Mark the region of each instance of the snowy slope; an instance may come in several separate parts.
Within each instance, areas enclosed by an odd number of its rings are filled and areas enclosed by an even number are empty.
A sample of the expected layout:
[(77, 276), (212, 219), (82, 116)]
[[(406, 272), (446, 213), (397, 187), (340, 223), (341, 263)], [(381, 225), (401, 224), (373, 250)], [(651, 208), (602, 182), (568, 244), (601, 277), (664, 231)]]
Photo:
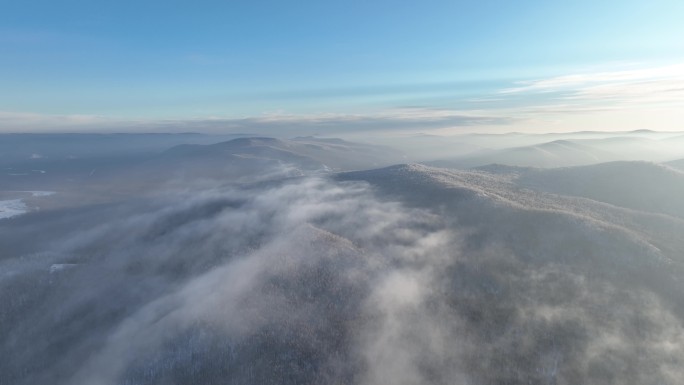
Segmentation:
[[(562, 193), (543, 190), (554, 177), (572, 180), (616, 167), (636, 179), (651, 175), (673, 184), (677, 174), (657, 173), (661, 166), (627, 163), (571, 169), (544, 170), (495, 165), (476, 170), (449, 170), (417, 165), (397, 165), (378, 169), (275, 180), (265, 183), (191, 187), (112, 204), (27, 215), (0, 223), (0, 352), (0, 384), (119, 384), (218, 383), (266, 384), (550, 384), (680, 384), (684, 374), (684, 220), (679, 217), (574, 195), (569, 181)], [(238, 147), (243, 159), (279, 154), (287, 143), (256, 139)], [(194, 147), (173, 156), (203, 157)], [(236, 151), (218, 146), (210, 151), (233, 156)]]

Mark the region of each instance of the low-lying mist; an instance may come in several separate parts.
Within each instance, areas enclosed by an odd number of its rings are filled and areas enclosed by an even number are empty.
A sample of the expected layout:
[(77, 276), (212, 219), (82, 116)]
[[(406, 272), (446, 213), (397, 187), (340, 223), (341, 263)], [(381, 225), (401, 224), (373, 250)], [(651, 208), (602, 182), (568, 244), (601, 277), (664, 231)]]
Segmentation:
[[(67, 384), (361, 384), (681, 384), (684, 377), (684, 295), (683, 274), (684, 224), (677, 193), (684, 184), (684, 174), (670, 167), (651, 163), (616, 162), (603, 165), (546, 170), (498, 165), (466, 170), (407, 165), (335, 173), (389, 162), (397, 154), (384, 148), (387, 158), (375, 155), (343, 162), (345, 153), (355, 154), (372, 148), (308, 139), (303, 143), (257, 138), (210, 147), (182, 146), (149, 158), (129, 172), (117, 171), (97, 177), (75, 171), (68, 176), (81, 179), (82, 191), (33, 179), (20, 182), (49, 192), (26, 201), (46, 208), (0, 221), (0, 385)], [(11, 191), (6, 193), (30, 195), (37, 191)], [(649, 183), (649, 188), (634, 190), (639, 183)]]
[[(449, 243), (438, 217), (419, 210), (405, 210), (397, 203), (383, 203), (374, 198), (365, 185), (358, 183), (333, 184), (323, 179), (304, 179), (258, 190), (213, 189), (200, 192), (169, 194), (149, 206), (105, 208), (87, 215), (110, 215), (103, 224), (73, 232), (51, 242), (48, 252), (3, 259), (2, 310), (3, 357), (2, 383), (173, 383), (228, 380), (259, 383), (348, 381), (358, 376), (360, 368), (369, 366), (365, 344), (372, 342), (370, 335), (362, 336), (369, 326), (383, 324), (398, 308), (422, 303), (423, 256)], [(387, 297), (386, 310), (376, 309), (372, 302)], [(383, 350), (374, 354), (390, 354)]]
[[(103, 224), (63, 232), (42, 250), (12, 258), (12, 250), (3, 250), (1, 291), (2, 384), (62, 384), (300, 383), (416, 384), (571, 383), (575, 382), (637, 384), (676, 383), (681, 376), (684, 342), (679, 308), (656, 290), (633, 286), (600, 261), (593, 266), (562, 259), (568, 251), (546, 250), (547, 254), (534, 259), (501, 242), (499, 235), (461, 224), (450, 209), (429, 210), (378, 197), (379, 192), (364, 182), (337, 182), (324, 178), (298, 178), (288, 181), (248, 187), (225, 187), (168, 193), (151, 201), (102, 207), (80, 215), (99, 216)], [(533, 227), (531, 236), (550, 236)], [(600, 252), (599, 246), (588, 246), (587, 253)], [(482, 237), (500, 240), (492, 244)]]

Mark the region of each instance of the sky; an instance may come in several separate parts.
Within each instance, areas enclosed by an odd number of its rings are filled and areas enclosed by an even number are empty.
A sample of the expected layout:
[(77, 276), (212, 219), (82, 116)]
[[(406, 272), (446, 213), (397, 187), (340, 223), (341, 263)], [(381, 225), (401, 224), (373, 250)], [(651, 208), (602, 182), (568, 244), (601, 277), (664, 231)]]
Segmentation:
[(265, 132), (275, 134), (336, 134), (367, 132), (401, 133), (520, 132), (643, 129), (684, 131), (684, 2), (680, 0), (591, 0), (557, 1), (523, 0), (328, 1), (318, 0), (148, 1), (0, 0), (0, 132), (119, 131)]

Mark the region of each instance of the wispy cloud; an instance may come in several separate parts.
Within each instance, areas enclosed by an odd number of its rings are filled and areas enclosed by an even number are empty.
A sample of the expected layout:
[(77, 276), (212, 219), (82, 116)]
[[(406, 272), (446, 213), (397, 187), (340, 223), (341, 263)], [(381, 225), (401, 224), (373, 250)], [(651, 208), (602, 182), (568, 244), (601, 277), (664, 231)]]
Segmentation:
[[(293, 113), (285, 110), (245, 116), (199, 116), (175, 119), (105, 117), (96, 115), (63, 115), (0, 111), (0, 132), (177, 132), (244, 133), (281, 137), (304, 135), (332, 135), (339, 136), (364, 134), (420, 132), (493, 131), (499, 130), (534, 131), (541, 129), (566, 130), (644, 128), (672, 130), (681, 128), (684, 99), (684, 63), (646, 68), (624, 67), (608, 71), (583, 72), (518, 82), (512, 87), (484, 91), (466, 98), (460, 97), (432, 99), (424, 104), (399, 104), (394, 108), (380, 108), (373, 111), (329, 112)], [(566, 122), (564, 127), (556, 126), (560, 122)], [(548, 128), (548, 123), (555, 124), (553, 128)]]
[(528, 92), (551, 92), (584, 89), (582, 88), (606, 84), (630, 84), (636, 82), (652, 81), (675, 80), (684, 81), (684, 63), (672, 65), (659, 67), (625, 70), (607, 71), (566, 75), (544, 79), (518, 82), (518, 86), (501, 90), (500, 93), (505, 94)]
[(524, 82), (520, 82), (518, 87), (503, 89), (498, 93), (510, 97), (517, 97), (546, 94), (542, 100), (543, 104), (556, 103), (560, 102), (574, 110), (585, 110), (597, 108), (601, 110), (630, 107), (675, 106), (684, 105), (684, 63), (659, 67), (586, 73), (560, 76), (544, 79)]
[(525, 122), (525, 128), (534, 130), (544, 126), (547, 131), (549, 123), (563, 130), (592, 129), (633, 129), (642, 128), (670, 130), (681, 129), (683, 124), (681, 111), (684, 106), (684, 62), (665, 66), (637, 68), (621, 68), (609, 71), (586, 72), (518, 82), (512, 87), (501, 89), (496, 95), (506, 100), (488, 110), (490, 115), (516, 117), (519, 122)]
[(137, 120), (119, 120), (99, 116), (83, 115), (48, 115), (28, 113), (0, 112), (0, 132), (49, 131), (110, 131), (185, 132), (189, 131), (219, 133), (257, 133), (263, 135), (283, 136), (321, 134), (331, 134), (342, 135), (349, 133), (385, 131), (385, 132), (463, 127), (502, 124), (508, 123), (506, 118), (490, 116), (482, 112), (412, 107), (395, 109), (363, 114), (320, 113), (314, 114), (293, 114), (278, 112), (240, 118), (211, 117), (207, 118), (168, 120), (141, 119)]
[(0, 132), (16, 132), (32, 128), (41, 131), (45, 130), (64, 129), (71, 127), (96, 126), (111, 123), (115, 120), (96, 115), (74, 114), (45, 114), (26, 112), (0, 111)]

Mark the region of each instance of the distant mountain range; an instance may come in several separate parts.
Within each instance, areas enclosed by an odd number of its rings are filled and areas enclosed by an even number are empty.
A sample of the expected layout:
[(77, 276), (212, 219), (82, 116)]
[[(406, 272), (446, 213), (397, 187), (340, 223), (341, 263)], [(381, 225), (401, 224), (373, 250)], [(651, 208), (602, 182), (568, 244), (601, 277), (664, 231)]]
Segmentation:
[(525, 146), (490, 150), (482, 150), (474, 153), (425, 163), (440, 167), (465, 168), (481, 166), (493, 163), (527, 167), (543, 167), (547, 168), (586, 165), (622, 160), (645, 160), (657, 162), (667, 161), (684, 157), (684, 140), (680, 137), (661, 139), (655, 139), (638, 137), (612, 137), (596, 139), (563, 139)]

